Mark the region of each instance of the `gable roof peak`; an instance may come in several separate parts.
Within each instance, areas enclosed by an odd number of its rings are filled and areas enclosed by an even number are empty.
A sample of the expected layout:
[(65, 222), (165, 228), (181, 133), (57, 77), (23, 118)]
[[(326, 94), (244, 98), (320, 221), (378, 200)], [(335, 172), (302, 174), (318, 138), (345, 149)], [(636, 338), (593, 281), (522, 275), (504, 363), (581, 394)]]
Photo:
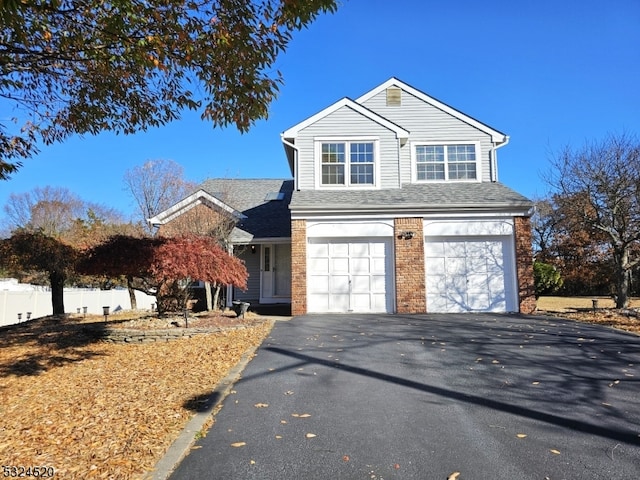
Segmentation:
[(341, 108), (346, 107), (350, 108), (362, 115), (394, 132), (397, 138), (408, 138), (409, 132), (401, 127), (364, 106), (362, 104), (347, 97), (343, 98), (303, 121), (295, 125), (282, 133), (281, 136), (284, 139), (288, 139), (295, 138), (299, 131), (322, 119)]
[(470, 116), (423, 92), (402, 81), (395, 77), (391, 78), (369, 91), (359, 97), (355, 100), (358, 104), (362, 104), (392, 86), (398, 87), (404, 91), (423, 101), (484, 132), (490, 135), (493, 142), (499, 145), (507, 144), (509, 138), (507, 135), (481, 122)]

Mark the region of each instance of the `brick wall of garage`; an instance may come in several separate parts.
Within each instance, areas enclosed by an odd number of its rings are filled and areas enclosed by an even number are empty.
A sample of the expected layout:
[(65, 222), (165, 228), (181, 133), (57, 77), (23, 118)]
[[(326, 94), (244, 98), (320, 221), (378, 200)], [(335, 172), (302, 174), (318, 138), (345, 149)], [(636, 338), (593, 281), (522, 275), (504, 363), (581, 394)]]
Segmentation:
[(532, 313), (537, 309), (535, 294), (535, 289), (533, 269), (533, 261), (531, 237), (531, 223), (529, 217), (514, 217), (515, 235), (516, 265), (518, 286), (519, 304), (520, 313)]
[(292, 230), (291, 234), (292, 248), (291, 253), (292, 257), (291, 266), (292, 271), (291, 280), (291, 294), (292, 302), (291, 307), (292, 315), (302, 315), (307, 313), (307, 268), (306, 264), (307, 260), (306, 244), (307, 240), (306, 233), (306, 220), (292, 220)]
[[(395, 218), (394, 225), (395, 274), (396, 307), (397, 313), (422, 313), (426, 312), (424, 241), (423, 218)], [(404, 232), (413, 232), (413, 237), (409, 239), (402, 238)]]

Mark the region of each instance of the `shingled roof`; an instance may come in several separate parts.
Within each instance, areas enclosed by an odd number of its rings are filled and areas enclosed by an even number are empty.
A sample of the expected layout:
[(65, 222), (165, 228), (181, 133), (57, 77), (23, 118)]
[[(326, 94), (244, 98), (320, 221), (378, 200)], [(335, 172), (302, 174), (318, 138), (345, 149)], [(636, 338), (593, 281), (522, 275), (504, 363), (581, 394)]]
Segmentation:
[(521, 213), (525, 214), (534, 206), (530, 200), (502, 184), (495, 182), (443, 182), (441, 183), (406, 184), (399, 189), (360, 190), (352, 189), (320, 190), (306, 190), (294, 192), (290, 206), (293, 213), (326, 213), (337, 212), (371, 213), (376, 212), (417, 213), (477, 211)]
[(203, 182), (199, 187), (245, 215), (247, 217), (238, 221), (237, 228), (246, 233), (245, 238), (265, 239), (270, 238), (289, 238), (291, 234), (291, 220), (289, 206), (293, 190), (293, 180), (287, 179), (210, 179)]

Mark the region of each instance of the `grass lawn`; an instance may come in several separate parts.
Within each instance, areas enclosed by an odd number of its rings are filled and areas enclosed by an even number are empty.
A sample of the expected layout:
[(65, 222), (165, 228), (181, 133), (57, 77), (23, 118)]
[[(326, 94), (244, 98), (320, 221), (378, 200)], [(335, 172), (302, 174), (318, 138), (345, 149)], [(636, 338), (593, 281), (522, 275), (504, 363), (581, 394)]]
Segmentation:
[[(538, 313), (559, 316), (589, 323), (593, 323), (611, 327), (630, 332), (640, 334), (640, 312), (633, 312), (640, 309), (640, 298), (631, 299), (628, 311), (616, 311), (614, 301), (609, 297), (602, 296), (588, 297), (565, 297), (545, 296), (538, 299)], [(593, 309), (593, 299), (598, 300), (597, 309)]]

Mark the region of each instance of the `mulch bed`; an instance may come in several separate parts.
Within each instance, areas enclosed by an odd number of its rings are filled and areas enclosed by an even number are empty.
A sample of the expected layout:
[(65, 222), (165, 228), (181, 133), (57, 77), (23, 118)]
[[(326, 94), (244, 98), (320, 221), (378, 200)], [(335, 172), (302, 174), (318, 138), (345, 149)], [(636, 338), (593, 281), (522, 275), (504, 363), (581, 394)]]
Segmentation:
[[(239, 320), (233, 315), (199, 315), (189, 319), (189, 327), (224, 329), (213, 333), (166, 342), (147, 344), (114, 344), (96, 340), (90, 329), (80, 328), (85, 324), (105, 321), (103, 317), (43, 319), (2, 328), (0, 334), (0, 455), (3, 465), (31, 467), (46, 466), (55, 468), (55, 478), (73, 479), (88, 478), (121, 479), (141, 478), (152, 469), (191, 417), (203, 404), (214, 387), (247, 351), (261, 343), (272, 327), (272, 323), (254, 315)], [(153, 317), (130, 319), (113, 314), (108, 322), (110, 328), (184, 328), (184, 317), (161, 319)]]

